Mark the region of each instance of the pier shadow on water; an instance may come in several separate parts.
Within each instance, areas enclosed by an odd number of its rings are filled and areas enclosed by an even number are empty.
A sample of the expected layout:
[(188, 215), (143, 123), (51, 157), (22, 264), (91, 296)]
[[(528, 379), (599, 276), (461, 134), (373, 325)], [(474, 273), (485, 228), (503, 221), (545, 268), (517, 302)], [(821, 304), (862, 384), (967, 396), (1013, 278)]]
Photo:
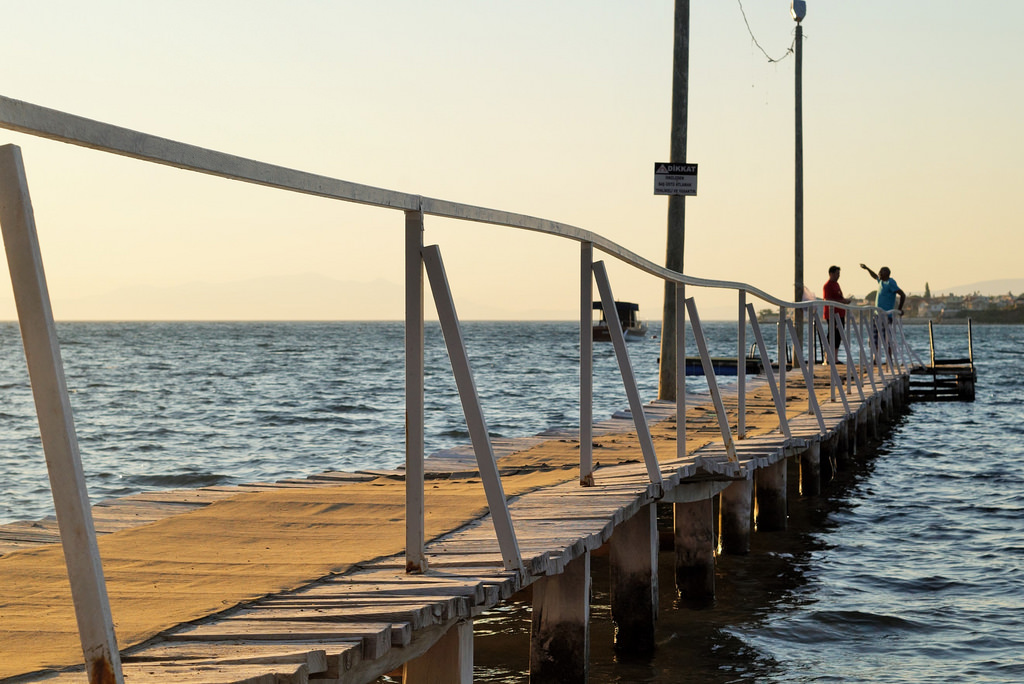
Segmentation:
[[(872, 470), (876, 451), (870, 451), (837, 475), (819, 498), (802, 498), (795, 492), (796, 472), (790, 472), (789, 529), (782, 532), (760, 532), (753, 534), (749, 556), (719, 556), (716, 561), (716, 595), (712, 603), (698, 607), (688, 606), (676, 590), (674, 580), (674, 554), (671, 541), (672, 505), (658, 505), (658, 519), (663, 541), (659, 559), (660, 609), (657, 630), (657, 647), (653, 655), (637, 656), (616, 652), (609, 596), (609, 562), (603, 548), (592, 556), (590, 681), (597, 683), (687, 683), (716, 684), (789, 680), (786, 664), (746, 641), (742, 634), (757, 631), (771, 616), (793, 610), (812, 600), (805, 589), (815, 581), (814, 555), (828, 550), (823, 533), (837, 526), (843, 510), (851, 507)], [(528, 682), (531, 595), (527, 589), (510, 602), (476, 619), (474, 682), (504, 684)], [(813, 634), (793, 637), (813, 640)]]

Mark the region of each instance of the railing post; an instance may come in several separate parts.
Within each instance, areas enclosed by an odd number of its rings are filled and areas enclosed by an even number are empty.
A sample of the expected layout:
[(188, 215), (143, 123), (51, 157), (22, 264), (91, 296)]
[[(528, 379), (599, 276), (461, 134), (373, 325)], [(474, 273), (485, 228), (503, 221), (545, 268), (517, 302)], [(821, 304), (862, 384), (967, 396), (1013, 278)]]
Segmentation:
[(424, 406), (424, 291), (422, 254), (424, 225), (424, 215), (422, 210), (405, 211), (405, 339), (406, 375), (405, 382), (406, 404), (406, 454), (405, 465), (406, 487), (406, 572), (421, 573), (427, 571), (427, 560), (425, 555), (424, 490), (425, 423)]
[[(842, 381), (839, 375), (836, 360), (836, 352), (833, 343), (829, 342), (823, 346), (823, 353), (830, 372), (830, 384), (832, 395), (832, 401), (835, 401), (836, 390), (839, 389), (839, 397), (843, 404), (845, 413), (849, 415), (851, 411), (845, 392), (842, 391)], [(819, 336), (823, 336), (825, 332), (819, 318), (816, 310), (811, 312), (811, 320), (815, 329), (818, 331)], [(833, 334), (835, 333), (834, 322), (833, 320)]]
[[(807, 354), (807, 362), (805, 372), (808, 372), (813, 381), (815, 372), (816, 358), (815, 341), (816, 337), (812, 323), (813, 317), (813, 313), (808, 308), (807, 327), (807, 343), (808, 347)], [(799, 344), (799, 339), (794, 336), (794, 345)], [(812, 410), (810, 404), (808, 404), (808, 411)]]
[(859, 366), (854, 373), (853, 370), (854, 366), (851, 341), (849, 333), (841, 318), (835, 321), (845, 351), (846, 357), (848, 393), (852, 393), (848, 386), (852, 383), (856, 387), (861, 402), (866, 400), (863, 390), (863, 383)]
[[(832, 313), (828, 318), (828, 322), (826, 327), (827, 341), (823, 342), (823, 354), (824, 352), (824, 345), (828, 345), (832, 349), (834, 353), (838, 351), (834, 343), (834, 336), (836, 333), (836, 328), (835, 321), (838, 317), (838, 309), (833, 306)], [(834, 380), (830, 376), (831, 401), (835, 403), (837, 390), (842, 388), (837, 388)]]
[(866, 367), (870, 384), (873, 392), (877, 393), (878, 388), (875, 379), (873, 358), (867, 353), (870, 349), (870, 336), (868, 336), (867, 348), (865, 345), (865, 338), (866, 334), (864, 317), (870, 316), (870, 312), (861, 311), (858, 315), (858, 319), (854, 331), (857, 337), (860, 357), (861, 374)]
[(739, 289), (738, 294), (737, 359), (737, 398), (738, 404), (737, 439), (745, 439), (746, 390), (746, 353), (745, 349), (746, 315), (746, 290)]
[(713, 366), (694, 299), (692, 297), (685, 300), (685, 304), (688, 311), (695, 340), (698, 349), (716, 413), (725, 448), (729, 461), (737, 461), (734, 441), (731, 434), (731, 430)]
[(435, 244), (423, 249), (423, 259), (464, 412), (492, 520), (506, 570), (522, 570), (522, 560), (492, 446), (473, 377), (460, 326), (439, 250)]
[(748, 303), (747, 310), (752, 329), (775, 405), (780, 424), (780, 429), (787, 438), (791, 438), (792, 434), (788, 422), (784, 397), (777, 386), (766, 345), (764, 341), (753, 305)]
[(594, 263), (592, 269), (596, 280), (607, 322), (611, 341), (613, 345), (631, 412), (638, 436), (648, 475), (651, 482), (661, 484), (662, 478), (653, 441), (640, 398), (635, 377), (628, 354), (621, 324), (618, 315), (604, 262), (599, 261)]
[(70, 402), (21, 152), (17, 145), (0, 146), (0, 221), (31, 384), (71, 591), (89, 684), (124, 683), (121, 664)]
[(802, 349), (800, 349), (799, 341), (796, 337), (796, 332), (791, 321), (787, 321), (787, 325), (794, 340), (794, 344), (796, 348), (793, 355), (794, 359), (803, 375), (808, 392), (808, 400), (809, 408), (816, 418), (822, 436), (827, 435), (827, 429), (816, 395), (814, 387), (814, 378), (809, 367), (805, 365), (802, 359)]
[(788, 358), (788, 348), (786, 324), (786, 308), (780, 305), (777, 332), (777, 337), (779, 372), (779, 388), (783, 403), (785, 404), (787, 393), (787, 383), (786, 379)]
[(883, 348), (885, 344), (883, 325), (881, 319), (881, 315), (876, 312), (872, 315), (873, 333), (872, 339), (873, 341), (872, 347), (874, 359), (879, 375), (880, 380), (883, 385), (887, 382), (886, 378), (886, 374), (883, 368), (884, 363), (883, 356)]
[(593, 328), (592, 324), (593, 278), (592, 270), (593, 262), (593, 243), (583, 241), (581, 245), (580, 294), (580, 453), (580, 471), (579, 476), (581, 486), (594, 486), (593, 465)]
[(685, 301), (685, 283), (676, 283), (676, 304), (675, 308), (676, 326), (676, 356), (677, 360), (676, 373), (676, 402), (677, 424), (677, 457), (681, 459), (687, 457), (686, 436), (686, 411), (687, 407), (686, 388), (686, 307), (679, 304)]

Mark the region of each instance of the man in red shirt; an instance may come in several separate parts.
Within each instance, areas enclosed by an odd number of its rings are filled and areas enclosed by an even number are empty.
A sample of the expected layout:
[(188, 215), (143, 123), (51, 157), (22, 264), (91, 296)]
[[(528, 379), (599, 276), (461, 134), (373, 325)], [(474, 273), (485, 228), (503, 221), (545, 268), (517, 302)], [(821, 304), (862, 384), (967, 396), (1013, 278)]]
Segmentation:
[[(828, 269), (829, 277), (823, 288), (823, 299), (838, 302), (844, 304), (849, 304), (851, 299), (845, 298), (838, 282), (840, 275), (840, 266), (833, 265)], [(827, 306), (824, 309), (826, 324), (829, 320), (831, 315), (831, 310), (835, 308), (838, 312), (839, 319), (845, 327), (845, 320), (846, 310), (842, 308)], [(837, 331), (834, 337), (834, 348), (838, 352), (841, 342), (841, 338)]]

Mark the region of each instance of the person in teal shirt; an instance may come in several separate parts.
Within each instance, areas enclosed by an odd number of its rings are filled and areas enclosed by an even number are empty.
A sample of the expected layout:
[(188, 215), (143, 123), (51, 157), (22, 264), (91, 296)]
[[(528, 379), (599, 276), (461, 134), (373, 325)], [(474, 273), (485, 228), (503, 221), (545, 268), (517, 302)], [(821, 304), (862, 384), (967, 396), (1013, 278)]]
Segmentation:
[[(878, 282), (878, 288), (875, 305), (888, 312), (896, 310), (902, 315), (906, 294), (890, 276), (892, 271), (887, 267), (882, 267), (877, 274), (863, 263), (859, 265), (868, 272), (870, 276)], [(897, 295), (899, 299), (898, 306), (896, 301)]]

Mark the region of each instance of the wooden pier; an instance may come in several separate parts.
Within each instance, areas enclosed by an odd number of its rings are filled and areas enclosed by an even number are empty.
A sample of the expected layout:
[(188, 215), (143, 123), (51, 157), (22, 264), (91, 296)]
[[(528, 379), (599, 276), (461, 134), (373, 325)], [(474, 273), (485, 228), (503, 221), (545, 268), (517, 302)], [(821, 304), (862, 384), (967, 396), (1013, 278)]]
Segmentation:
[[(530, 682), (585, 682), (588, 669), (590, 554), (606, 547), (610, 561), (612, 617), (618, 627), (616, 647), (631, 652), (654, 648), (657, 619), (657, 503), (673, 504), (677, 588), (689, 602), (713, 597), (716, 553), (748, 553), (753, 532), (787, 526), (788, 464), (799, 464), (799, 496), (812, 496), (907, 403), (911, 357), (899, 320), (870, 307), (850, 307), (849, 328), (837, 326), (849, 366), (839, 366), (831, 350), (823, 367), (804, 360), (794, 319), (808, 321), (807, 338), (831, 339), (823, 327), (820, 302), (789, 302), (743, 282), (701, 280), (664, 268), (591, 231), (550, 220), (371, 186), (272, 165), (135, 131), (0, 96), (0, 127), (117, 155), (265, 187), (401, 212), (404, 229), (406, 470), (325, 474), (313, 478), (240, 487), (142, 494), (90, 507), (21, 149), (0, 144), (0, 222), (59, 527), (50, 521), (5, 526), (0, 569), (5, 595), (0, 607), (0, 681), (86, 682), (93, 684), (188, 682), (192, 684), (363, 683), (400, 668), (405, 684), (472, 681), (473, 619), (523, 589), (531, 589), (532, 611)], [(490, 440), (439, 245), (424, 243), (427, 216), (531, 231), (579, 244), (580, 430), (500, 443)], [(643, 405), (620, 326), (608, 326), (630, 412), (600, 425), (592, 421), (594, 374), (591, 318), (595, 283), (605, 312), (617, 309), (608, 270), (596, 250), (675, 287), (675, 330), (692, 329), (711, 397), (694, 403), (685, 391), (685, 368), (675, 367), (675, 396), (685, 399), (677, 417), (675, 403)], [(473, 447), (424, 460), (425, 274), (437, 314)], [(737, 293), (737, 357), (744, 356), (749, 325), (764, 375), (749, 379), (741, 362), (732, 394), (718, 386), (694, 297), (686, 297), (686, 287), (729, 288)], [(779, 384), (750, 296), (777, 307), (778, 359), (792, 347), (792, 366), (779, 365)], [(685, 333), (667, 347), (677, 359), (686, 359)]]
[[(534, 682), (585, 682), (589, 641), (589, 554), (604, 547), (612, 557), (612, 615), (619, 627), (619, 647), (644, 651), (653, 647), (657, 610), (657, 530), (653, 504), (670, 501), (676, 508), (677, 583), (685, 594), (713, 593), (715, 545), (735, 554), (748, 552), (755, 506), (758, 531), (786, 526), (786, 461), (799, 462), (802, 495), (814, 495), (827, 482), (838, 455), (855, 454), (907, 400), (906, 375), (899, 375), (847, 411), (831, 400), (824, 376), (816, 392), (826, 430), (807, 409), (809, 397), (795, 381), (788, 389), (790, 438), (780, 434), (767, 387), (754, 381), (746, 399), (747, 438), (736, 441), (736, 460), (729, 460), (711, 405), (690, 405), (687, 415), (688, 458), (677, 459), (675, 404), (647, 405), (663, 483), (650, 482), (629, 414), (595, 425), (595, 486), (582, 488), (577, 480), (578, 440), (564, 432), (496, 444), (498, 461), (524, 561), (523, 570), (505, 570), (471, 451), (458, 449), (428, 460), (428, 572), (407, 574), (403, 555), (402, 472), (332, 473), (284, 482), (139, 494), (93, 507), (127, 682), (331, 682), (367, 682), (401, 669), (406, 683), (472, 681), (472, 619), (529, 586), (534, 600), (530, 676)], [(86, 682), (71, 602), (54, 522), (45, 521), (0, 527), (0, 576), (8, 592), (0, 616), (0, 681)], [(720, 540), (713, 537), (712, 498), (721, 498)], [(736, 423), (736, 397), (725, 406)]]

